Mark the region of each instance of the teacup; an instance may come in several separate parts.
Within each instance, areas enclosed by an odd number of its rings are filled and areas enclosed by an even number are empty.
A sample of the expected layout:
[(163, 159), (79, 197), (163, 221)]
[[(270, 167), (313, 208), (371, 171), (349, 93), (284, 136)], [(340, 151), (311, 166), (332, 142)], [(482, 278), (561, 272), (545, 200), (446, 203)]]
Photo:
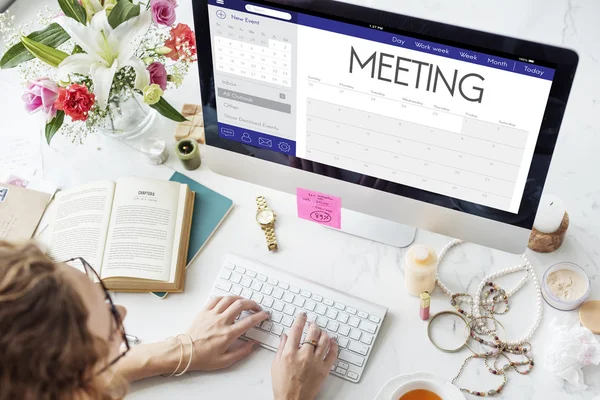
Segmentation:
[(398, 400), (404, 395), (411, 391), (421, 389), (427, 390), (437, 395), (443, 400), (451, 400), (455, 398), (454, 394), (449, 390), (447, 386), (439, 384), (435, 382), (430, 380), (418, 379), (403, 384), (396, 389), (391, 396), (389, 400)]

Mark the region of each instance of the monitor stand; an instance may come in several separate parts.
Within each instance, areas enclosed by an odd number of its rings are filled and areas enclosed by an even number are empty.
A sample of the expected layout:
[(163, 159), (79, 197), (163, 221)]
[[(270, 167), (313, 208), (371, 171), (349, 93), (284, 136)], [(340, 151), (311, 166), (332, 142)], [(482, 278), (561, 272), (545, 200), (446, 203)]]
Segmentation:
[(416, 233), (416, 228), (354, 211), (346, 209), (342, 209), (342, 227), (340, 231), (356, 236), (386, 244), (392, 246), (402, 248), (407, 247), (414, 241)]

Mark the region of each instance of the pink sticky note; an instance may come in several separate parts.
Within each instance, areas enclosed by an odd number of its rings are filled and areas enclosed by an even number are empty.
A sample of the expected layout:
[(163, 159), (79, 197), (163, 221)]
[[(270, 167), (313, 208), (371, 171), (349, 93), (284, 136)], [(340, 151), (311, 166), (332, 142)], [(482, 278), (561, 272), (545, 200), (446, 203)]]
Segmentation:
[(304, 219), (318, 223), (332, 228), (341, 229), (341, 212), (342, 200), (341, 198), (301, 188), (297, 188), (297, 199), (298, 217)]

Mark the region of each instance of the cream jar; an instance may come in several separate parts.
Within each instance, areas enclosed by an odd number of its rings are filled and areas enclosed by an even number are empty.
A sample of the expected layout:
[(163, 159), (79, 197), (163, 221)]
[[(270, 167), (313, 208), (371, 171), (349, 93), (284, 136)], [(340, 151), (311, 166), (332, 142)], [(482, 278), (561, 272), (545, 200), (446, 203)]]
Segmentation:
[(404, 258), (405, 283), (408, 293), (418, 298), (424, 292), (432, 293), (435, 287), (435, 282), (437, 271), (437, 265), (438, 261), (436, 251), (429, 247), (421, 245), (416, 245), (409, 248)]
[(584, 270), (579, 266), (573, 263), (566, 262), (562, 262), (553, 265), (547, 269), (543, 276), (542, 285), (542, 296), (549, 305), (559, 310), (568, 311), (579, 308), (589, 296), (591, 286), (589, 278)]

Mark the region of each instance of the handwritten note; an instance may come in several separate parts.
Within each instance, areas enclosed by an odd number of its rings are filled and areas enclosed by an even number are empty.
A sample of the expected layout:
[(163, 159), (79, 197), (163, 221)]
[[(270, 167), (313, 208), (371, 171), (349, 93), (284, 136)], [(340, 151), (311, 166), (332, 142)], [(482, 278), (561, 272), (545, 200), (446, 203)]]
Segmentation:
[(341, 198), (301, 188), (297, 188), (297, 199), (298, 217), (307, 220), (315, 222), (332, 228), (341, 229), (341, 210), (342, 202)]

